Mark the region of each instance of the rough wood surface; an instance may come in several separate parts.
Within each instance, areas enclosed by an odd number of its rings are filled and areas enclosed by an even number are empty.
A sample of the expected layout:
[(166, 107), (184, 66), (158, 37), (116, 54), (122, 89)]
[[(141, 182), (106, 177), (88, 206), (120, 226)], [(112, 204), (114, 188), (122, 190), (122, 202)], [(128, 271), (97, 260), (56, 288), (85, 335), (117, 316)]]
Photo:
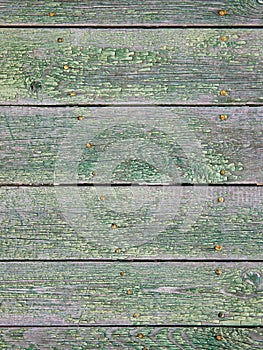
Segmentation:
[[(1, 225), (0, 252), (1, 259), (124, 259), (129, 258), (174, 259), (262, 259), (263, 235), (263, 225), (262, 221), (263, 207), (262, 199), (263, 187), (206, 187), (200, 186), (188, 187), (106, 187), (102, 186), (88, 187), (69, 187), (51, 188), (43, 187), (15, 188), (2, 187), (0, 191), (0, 221)], [(224, 198), (224, 202), (217, 202), (220, 197)], [(221, 250), (214, 249), (218, 245), (222, 246)]]
[[(262, 84), (263, 76), (263, 48), (262, 44), (263, 30), (241, 29), (84, 29), (21, 29), (0, 29), (0, 44), (2, 48), (0, 55), (0, 91), (0, 104), (30, 104), (39, 105), (48, 104), (59, 105), (63, 104), (132, 103), (156, 104), (161, 103), (184, 104), (220, 104), (243, 103), (258, 104), (263, 102)], [(63, 42), (57, 42), (60, 37)]]
[[(2, 349), (19, 350), (26, 350), (61, 349), (70, 350), (74, 349), (79, 350), (92, 350), (96, 349), (105, 350), (125, 349), (130, 350), (154, 349), (159, 350), (167, 349), (172, 350), (212, 350), (222, 349), (227, 350), (251, 350), (262, 349), (263, 335), (263, 328), (246, 328), (194, 327), (190, 328), (182, 327), (147, 327), (137, 326), (135, 327), (117, 327), (107, 328), (103, 327), (75, 328), (4, 328), (0, 329), (0, 345)], [(223, 337), (222, 341), (217, 340), (218, 335)]]
[[(150, 183), (165, 184), (192, 183), (196, 184), (205, 183), (219, 184), (226, 183), (263, 183), (263, 177), (263, 107), (199, 107), (195, 108), (137, 107), (106, 107), (102, 108), (56, 107), (51, 108), (35, 107), (0, 107), (1, 144), (0, 153), (0, 184), (42, 184), (113, 183)], [(227, 115), (227, 120), (220, 120), (221, 115)], [(77, 120), (80, 115), (84, 120)]]
[[(212, 26), (216, 25), (220, 26), (229, 25), (263, 25), (263, 11), (262, 0), (224, 0), (220, 1), (196, 0), (184, 0), (180, 1), (164, 0), (146, 0), (142, 2), (138, 0), (129, 1), (125, 0), (120, 0), (116, 1), (108, 0), (101, 1), (95, 0), (84, 1), (74, 0), (67, 1), (41, 0), (33, 0), (27, 1), (22, 4), (14, 0), (0, 0), (0, 24), (5, 25), (11, 24), (16, 25), (24, 24), (29, 25), (105, 25), (109, 26), (118, 25), (176, 25), (189, 26), (199, 25)], [(219, 11), (227, 11), (226, 15), (220, 16)]]
[[(0, 297), (1, 301), (0, 318), (0, 325), (80, 325), (227, 325), (231, 326), (242, 325), (262, 325), (263, 312), (262, 308), (263, 298), (263, 263), (206, 263), (174, 263), (168, 262), (156, 263), (119, 263), (94, 263), (61, 263), (41, 262), (21, 263), (0, 263)], [(223, 274), (218, 275), (214, 272), (220, 268)]]

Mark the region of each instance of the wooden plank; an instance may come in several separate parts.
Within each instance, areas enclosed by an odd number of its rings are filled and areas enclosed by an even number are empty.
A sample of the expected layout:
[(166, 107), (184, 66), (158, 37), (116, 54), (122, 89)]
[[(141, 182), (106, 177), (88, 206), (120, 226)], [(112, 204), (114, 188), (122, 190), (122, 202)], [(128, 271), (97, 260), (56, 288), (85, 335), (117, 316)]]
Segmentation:
[[(263, 263), (192, 263), (186, 262), (170, 263), (141, 263), (104, 263), (95, 262), (91, 263), (56, 263), (46, 262), (14, 263), (0, 263), (0, 295), (1, 299), (0, 326), (25, 325), (137, 325), (226, 325), (232, 326), (241, 325), (245, 326), (252, 325), (257, 326), (262, 325), (263, 282)], [(218, 275), (214, 272), (220, 268), (223, 274)], [(223, 312), (223, 317), (219, 317), (219, 312)], [(120, 272), (125, 272), (123, 277)]]
[(187, 350), (197, 349), (208, 350), (214, 349), (237, 350), (254, 350), (262, 348), (263, 334), (263, 329), (261, 328), (205, 327), (144, 327), (139, 326), (135, 327), (118, 327), (106, 328), (101, 327), (55, 328), (4, 328), (0, 329), (0, 344), (3, 349), (17, 350), (28, 349), (46, 349), (50, 348), (55, 349), (86, 349), (111, 349), (109, 350), (124, 348), (129, 350), (136, 349), (136, 350), (149, 349), (161, 350), (165, 349), (178, 350), (182, 349)]
[(22, 7), (17, 1), (7, 0), (0, 0), (0, 25), (6, 25), (10, 24), (17, 25), (25, 24), (30, 25), (108, 25), (118, 25), (180, 25), (184, 26), (188, 25), (192, 26), (199, 25), (219, 26), (230, 25), (263, 25), (262, 0), (223, 0), (219, 3), (216, 1), (183, 0), (179, 2), (170, 0), (156, 0), (152, 1), (146, 0), (142, 2), (138, 0), (129, 1), (125, 0), (112, 1), (108, 0), (100, 1), (96, 0), (82, 1), (74, 0), (58, 2), (51, 0), (31, 0), (24, 3)]
[[(226, 259), (262, 259), (263, 234), (263, 224), (262, 220), (263, 206), (262, 199), (263, 187), (206, 187), (200, 186), (188, 187), (107, 187), (103, 186), (87, 187), (40, 187), (1, 187), (0, 192), (0, 214), (1, 220), (0, 253), (1, 259), (145, 259), (211, 259), (215, 260)], [(225, 201), (217, 202), (222, 197)]]
[[(104, 108), (56, 107), (49, 108), (37, 107), (0, 107), (1, 144), (0, 153), (1, 168), (0, 184), (34, 184), (121, 183), (138, 183), (167, 184), (190, 183), (196, 184), (205, 183), (219, 184), (226, 183), (263, 183), (263, 144), (262, 140), (263, 126), (263, 107), (185, 107), (108, 107)], [(222, 116), (226, 116), (227, 120), (221, 120)]]
[[(0, 104), (30, 104), (37, 105), (50, 104), (54, 105), (108, 103), (129, 103), (158, 104), (162, 103), (183, 104), (226, 104), (241, 103), (258, 104), (263, 102), (262, 88), (263, 72), (263, 48), (262, 44), (263, 30), (240, 29), (108, 29), (24, 29), (0, 29), (1, 59)], [(57, 41), (62, 38), (62, 42)]]

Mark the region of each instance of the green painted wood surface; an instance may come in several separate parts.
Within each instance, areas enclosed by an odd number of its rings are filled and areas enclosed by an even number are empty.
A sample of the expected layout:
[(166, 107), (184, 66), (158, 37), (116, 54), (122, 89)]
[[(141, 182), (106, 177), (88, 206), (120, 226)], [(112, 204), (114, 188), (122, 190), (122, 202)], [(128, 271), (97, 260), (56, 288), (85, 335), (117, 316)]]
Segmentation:
[[(97, 108), (63, 107), (0, 107), (1, 144), (0, 153), (1, 168), (0, 173), (0, 184), (36, 184), (119, 183), (160, 183), (165, 184), (192, 183), (196, 184), (205, 183), (219, 184), (226, 183), (263, 183), (263, 137), (263, 107), (199, 107), (193, 108), (138, 107), (117, 107)], [(220, 115), (226, 115), (228, 119), (221, 121)], [(80, 115), (84, 120), (77, 120)]]
[[(96, 186), (94, 187), (18, 187), (1, 187), (0, 192), (0, 215), (1, 219), (0, 250), (1, 259), (125, 259), (129, 258), (146, 259), (243, 259), (262, 259), (263, 233), (262, 215), (263, 211), (263, 187), (206, 187), (200, 186), (188, 187), (118, 187)], [(222, 245), (222, 250), (218, 251), (213, 248), (217, 245)], [(218, 203), (218, 197), (224, 197), (224, 202)], [(112, 223), (118, 227), (112, 229)]]
[[(222, 349), (229, 350), (254, 350), (262, 348), (263, 336), (263, 332), (262, 328), (245, 328), (195, 327), (191, 328), (183, 327), (139, 327), (127, 327), (97, 328), (95, 327), (83, 328), (4, 328), (0, 329), (0, 345), (2, 349), (19, 350), (41, 350), (45, 349), (86, 350), (91, 349), (112, 350), (124, 348), (130, 350), (148, 350), (152, 349), (159, 350), (167, 349), (172, 350), (212, 350)], [(219, 341), (215, 338), (219, 335), (223, 336), (223, 340)]]
[[(263, 311), (262, 307), (263, 299), (263, 263), (224, 263), (220, 262), (216, 263), (199, 262), (193, 263), (173, 263), (169, 262), (153, 263), (148, 262), (112, 263), (99, 262), (89, 263), (62, 263), (40, 262), (22, 263), (10, 262), (0, 264), (0, 296), (1, 300), (0, 319), (0, 325), (48, 325), (202, 325), (227, 325), (231, 326), (262, 325)], [(222, 271), (221, 276), (214, 273), (219, 267)], [(221, 311), (224, 317), (218, 316)], [(124, 271), (124, 276), (119, 275)]]
[[(125, 0), (113, 1), (108, 0), (102, 1), (94, 0), (84, 1), (72, 0), (68, 1), (40, 0), (32, 0), (24, 2), (21, 4), (13, 0), (0, 0), (0, 24), (5, 25), (11, 24), (16, 25), (26, 24), (27, 25), (94, 25), (105, 25), (109, 26), (116, 25), (180, 25), (184, 26), (189, 25), (200, 25), (211, 26), (218, 25), (222, 26), (227, 25), (263, 25), (263, 8), (261, 0), (231, 0), (213, 1), (183, 0), (179, 2), (170, 0), (157, 0), (151, 1), (147, 0), (142, 2), (138, 0), (129, 1)], [(226, 10), (228, 15), (222, 16), (218, 15), (220, 10)]]
[[(158, 104), (162, 103), (181, 104), (259, 104), (263, 102), (262, 84), (263, 76), (263, 48), (262, 43), (263, 29), (111, 29), (24, 29), (2, 28), (0, 32), (0, 44), (3, 49), (0, 54), (0, 91), (0, 104), (32, 104), (36, 105), (51, 104), (60, 105), (66, 104), (129, 103)], [(59, 43), (57, 38), (62, 38), (63, 42)]]

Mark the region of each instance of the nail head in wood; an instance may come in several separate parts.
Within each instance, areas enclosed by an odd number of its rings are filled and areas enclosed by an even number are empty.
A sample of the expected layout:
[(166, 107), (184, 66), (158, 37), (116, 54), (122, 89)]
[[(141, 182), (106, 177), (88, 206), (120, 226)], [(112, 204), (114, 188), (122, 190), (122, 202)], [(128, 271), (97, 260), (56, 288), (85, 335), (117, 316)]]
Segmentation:
[(55, 13), (54, 12), (50, 12), (49, 15), (51, 17), (55, 16)]
[(139, 316), (139, 314), (138, 313), (134, 313), (133, 316), (134, 318), (138, 318)]
[(221, 335), (217, 335), (216, 338), (216, 340), (221, 341), (223, 340), (223, 336)]
[(100, 200), (103, 201), (107, 200), (106, 199), (106, 197), (104, 196), (100, 196)]
[(216, 269), (215, 272), (217, 275), (221, 275), (222, 274), (222, 270), (220, 269)]
[(221, 245), (217, 245), (213, 248), (217, 251), (218, 251), (222, 250), (222, 246)]
[(69, 68), (70, 67), (66, 64), (63, 66), (64, 70), (68, 70)]
[(227, 97), (227, 93), (228, 94), (226, 90), (221, 90), (220, 93), (220, 95), (225, 97), (226, 95)]
[(124, 276), (125, 274), (125, 272), (123, 271), (119, 273), (121, 274), (119, 275)]
[(111, 227), (112, 229), (116, 229), (117, 228), (117, 224), (116, 223), (112, 223)]
[(132, 293), (132, 292), (129, 288), (126, 293), (129, 295), (133, 294)]
[(76, 92), (72, 91), (70, 92), (70, 96), (76, 96)]
[(84, 117), (83, 116), (79, 116), (76, 118), (80, 121), (84, 119)]
[(223, 318), (224, 317), (224, 313), (223, 312), (219, 312), (218, 315), (219, 318)]
[(119, 249), (118, 247), (116, 250), (115, 248), (115, 253), (120, 253), (121, 251), (120, 247)]
[(144, 336), (142, 333), (140, 333), (136, 336), (141, 339), (145, 337)]
[(220, 115), (220, 120), (224, 121), (227, 120), (228, 116), (226, 115)]
[(222, 36), (221, 39), (221, 41), (226, 42), (228, 40), (226, 36)]
[(226, 170), (222, 169), (220, 172), (221, 175), (226, 175)]
[(220, 16), (224, 16), (227, 15), (227, 11), (225, 10), (221, 10), (218, 12)]
[(224, 198), (222, 197), (218, 197), (218, 202), (220, 203), (224, 202)]
[(93, 146), (89, 143), (87, 143), (86, 146), (86, 148), (91, 148)]
[(57, 41), (58, 43), (62, 43), (63, 42), (63, 38), (58, 38)]

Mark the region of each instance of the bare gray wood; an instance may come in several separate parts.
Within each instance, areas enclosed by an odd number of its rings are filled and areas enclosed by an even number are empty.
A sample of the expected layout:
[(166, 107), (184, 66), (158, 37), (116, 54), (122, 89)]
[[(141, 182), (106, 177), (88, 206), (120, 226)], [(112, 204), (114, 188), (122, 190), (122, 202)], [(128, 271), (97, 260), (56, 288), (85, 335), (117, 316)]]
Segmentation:
[(58, 2), (51, 0), (32, 0), (21, 3), (14, 0), (0, 0), (0, 25), (39, 25), (43, 26), (48, 25), (61, 25), (65, 26), (74, 25), (89, 25), (93, 26), (100, 25), (143, 25), (150, 26), (154, 25), (163, 26), (172, 25), (193, 26), (197, 25), (212, 26), (216, 25), (219, 26), (230, 25), (234, 26), (247, 25), (263, 25), (263, 8), (261, 0), (224, 0), (220, 1), (194, 0), (183, 0), (179, 2), (170, 0), (146, 0), (142, 2), (138, 0), (129, 1), (125, 0), (112, 1), (108, 0), (102, 1), (95, 0), (83, 1), (74, 0)]
[[(32, 184), (125, 183), (178, 184), (183, 183), (203, 184), (242, 183), (263, 183), (263, 137), (263, 107), (186, 107), (110, 107), (98, 108), (62, 107), (45, 108), (41, 107), (0, 107), (0, 125), (1, 137), (0, 160), (1, 164), (0, 177), (0, 184)], [(222, 116), (227, 119), (221, 120)]]
[(263, 29), (143, 29), (38, 29), (1, 28), (0, 33), (0, 44), (2, 48), (0, 55), (0, 104), (31, 104), (35, 105), (96, 104), (183, 104), (189, 105), (217, 104), (262, 104), (263, 100), (262, 86), (263, 76), (263, 48), (262, 44)]
[[(246, 326), (251, 325), (258, 326), (262, 325), (263, 312), (262, 308), (263, 298), (263, 263), (181, 263), (141, 263), (98, 263), (74, 263), (67, 262), (63, 263), (39, 262), (23, 263), (10, 262), (0, 264), (0, 296), (1, 300), (0, 319), (0, 325), (4, 326), (19, 325), (23, 326), (38, 325), (154, 325), (227, 325), (232, 326), (241, 325)], [(219, 275), (214, 272), (219, 269), (223, 272)]]
[[(0, 259), (153, 259), (211, 259), (215, 260), (226, 259), (237, 259), (241, 260), (252, 259), (262, 259), (263, 235), (263, 224), (262, 220), (263, 208), (263, 187), (206, 187), (202, 186), (138, 187), (114, 187), (104, 186), (84, 187), (52, 187), (1, 187), (0, 192)], [(224, 202), (217, 202), (220, 198)]]
[(263, 336), (263, 329), (261, 328), (205, 327), (147, 327), (137, 326), (135, 327), (93, 327), (85, 328), (81, 327), (75, 328), (58, 328), (54, 327), (46, 328), (4, 328), (0, 329), (0, 344), (3, 349), (17, 350), (32, 349), (36, 350), (41, 349), (62, 349), (69, 350), (76, 349), (81, 350), (108, 349), (113, 350), (123, 348), (129, 350), (140, 349), (150, 349), (161, 350), (165, 349), (174, 350), (212, 350), (222, 349), (229, 350), (254, 350), (262, 348)]

